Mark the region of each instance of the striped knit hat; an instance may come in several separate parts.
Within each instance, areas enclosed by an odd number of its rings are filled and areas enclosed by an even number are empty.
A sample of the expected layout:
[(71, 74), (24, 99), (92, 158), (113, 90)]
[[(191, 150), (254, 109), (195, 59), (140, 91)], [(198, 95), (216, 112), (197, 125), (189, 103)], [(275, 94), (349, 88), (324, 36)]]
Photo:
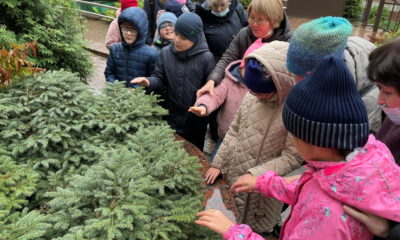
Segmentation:
[(363, 146), (366, 142), (368, 137), (368, 118), (366, 109), (356, 88), (353, 78), (346, 65), (343, 59), (334, 55), (329, 55), (322, 60), (313, 73), (295, 85), (286, 100), (283, 112), (283, 122), (288, 131), (298, 138), (306, 142), (319, 147), (348, 150)]
[(347, 43), (347, 39), (352, 32), (352, 24), (347, 20), (340, 17), (322, 17), (301, 25), (295, 30), (290, 40), (290, 43), (287, 55), (287, 69), (294, 74), (301, 76), (305, 76), (316, 67), (323, 57), (332, 54), (334, 54), (342, 56)]

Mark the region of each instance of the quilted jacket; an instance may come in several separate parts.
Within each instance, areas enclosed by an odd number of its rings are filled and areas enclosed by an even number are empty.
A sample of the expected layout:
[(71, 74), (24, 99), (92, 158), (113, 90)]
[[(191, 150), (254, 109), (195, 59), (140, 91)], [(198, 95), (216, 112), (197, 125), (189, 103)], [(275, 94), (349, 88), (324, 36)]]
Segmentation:
[(121, 42), (112, 45), (110, 51), (107, 61), (107, 65), (105, 71), (106, 81), (112, 83), (116, 81), (125, 81), (127, 87), (135, 87), (130, 82), (133, 78), (150, 76), (154, 69), (155, 64), (158, 58), (158, 52), (154, 49), (146, 45), (145, 43), (147, 36), (147, 21), (146, 14), (141, 8), (132, 7), (124, 10), (120, 15), (118, 19), (118, 23), (126, 22), (130, 23), (136, 27), (138, 31), (137, 40), (131, 44), (127, 44), (123, 38)]
[[(258, 190), (268, 197), (274, 197), (292, 206), (292, 211), (282, 228), (280, 239), (287, 240), (300, 239), (305, 240), (324, 239), (347, 240), (365, 240), (372, 239), (372, 235), (364, 225), (345, 213), (342, 208), (345, 204), (356, 208), (396, 222), (400, 222), (400, 167), (396, 165), (388, 148), (371, 134), (365, 147), (357, 149), (346, 158), (347, 162), (329, 162), (307, 161), (307, 171), (297, 180), (287, 184), (284, 179), (278, 176), (274, 172), (270, 171), (257, 178), (256, 186)], [(255, 234), (245, 225), (234, 225), (224, 234), (224, 239), (234, 240), (238, 239), (255, 240), (264, 239)]]
[[(232, 185), (239, 177), (247, 173), (257, 176), (261, 175), (268, 170), (276, 171), (280, 175), (284, 175), (301, 166), (302, 160), (292, 144), (292, 139), (283, 125), (282, 118), (283, 103), (294, 83), (294, 79), (288, 72), (285, 65), (288, 42), (274, 41), (256, 50), (247, 56), (246, 59), (255, 58), (262, 63), (271, 76), (277, 88), (277, 93), (270, 98), (262, 101), (250, 93), (246, 94), (214, 160), (211, 166), (221, 170), (227, 180), (228, 184)], [(235, 196), (239, 214), (238, 222), (248, 224), (257, 232), (270, 232), (279, 219), (282, 204), (274, 199), (268, 199), (257, 193), (244, 193)]]

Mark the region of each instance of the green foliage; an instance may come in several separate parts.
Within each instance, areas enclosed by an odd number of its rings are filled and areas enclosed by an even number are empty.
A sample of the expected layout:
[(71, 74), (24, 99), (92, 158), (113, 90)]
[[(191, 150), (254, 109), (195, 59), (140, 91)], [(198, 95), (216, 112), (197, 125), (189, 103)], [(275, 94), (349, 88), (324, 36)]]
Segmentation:
[(22, 212), (16, 212), (8, 216), (4, 221), (0, 221), (0, 239), (5, 240), (40, 240), (45, 239), (44, 237), (50, 226), (46, 219), (45, 215), (41, 214), (37, 211), (28, 212), (25, 208)]
[[(130, 90), (124, 87), (124, 83), (108, 84), (101, 94), (96, 95), (79, 79), (78, 75), (65, 71), (49, 72), (20, 81), (0, 90), (0, 141), (3, 145), (0, 149), (0, 167), (15, 175), (12, 191), (5, 189), (0, 181), (1, 191), (10, 193), (4, 197), (5, 206), (0, 233), (6, 239), (207, 239), (211, 239), (216, 236), (193, 223), (196, 212), (200, 210), (203, 197), (203, 188), (201, 184), (200, 167), (197, 159), (190, 157), (174, 139), (172, 131), (162, 119), (167, 112), (157, 104), (159, 100), (153, 95), (146, 95), (143, 89)], [(30, 222), (36, 217), (37, 222)], [(28, 208), (20, 212), (24, 206)]]
[(363, 0), (346, 0), (343, 17), (351, 19), (360, 19), (362, 15), (363, 9)]
[(0, 25), (0, 49), (4, 49), (9, 48), (12, 44), (17, 42), (17, 41), (16, 37), (14, 33), (10, 31), (7, 31), (7, 29), (5, 25)]
[(6, 151), (4, 146), (0, 146), (0, 222), (6, 217), (16, 210), (20, 209), (24, 206), (26, 206), (28, 202), (26, 198), (32, 195), (36, 188), (36, 183), (39, 177), (37, 173), (23, 164), (19, 165), (15, 163), (12, 158), (10, 153)]
[(250, 4), (251, 0), (238, 0), (238, 2), (239, 2), (243, 5), (244, 9), (247, 9), (249, 4)]
[[(71, 6), (71, 1), (67, 0), (41, 0), (29, 1), (7, 0), (0, 0), (0, 7), (2, 10), (0, 17), (0, 24), (7, 27), (8, 34), (6, 39), (12, 39), (11, 35), (15, 34), (17, 42), (26, 42), (37, 41), (39, 44), (37, 62), (38, 67), (49, 69), (59, 69), (63, 68), (78, 73), (81, 78), (87, 78), (91, 72), (91, 65), (89, 53), (83, 49), (85, 45), (82, 34), (84, 25), (79, 15), (77, 8)], [(7, 48), (11, 48), (10, 41), (0, 43)], [(3, 33), (5, 28), (2, 28)]]
[[(390, 12), (388, 8), (384, 7), (382, 13), (380, 21), (379, 26), (380, 27), (392, 32), (396, 32), (398, 29), (396, 26), (396, 21), (390, 21)], [(371, 8), (370, 16), (368, 22), (370, 24), (374, 24), (376, 19), (378, 10), (378, 6), (375, 6)]]

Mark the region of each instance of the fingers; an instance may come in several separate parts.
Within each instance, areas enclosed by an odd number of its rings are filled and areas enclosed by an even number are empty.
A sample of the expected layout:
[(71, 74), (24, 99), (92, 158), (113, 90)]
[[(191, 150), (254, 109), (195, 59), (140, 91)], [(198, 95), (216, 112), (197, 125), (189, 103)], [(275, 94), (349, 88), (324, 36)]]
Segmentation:
[(207, 184), (211, 184), (214, 183), (215, 180), (218, 175), (218, 173), (217, 175), (214, 171), (211, 171), (207, 172), (205, 176), (205, 180)]
[(343, 207), (345, 212), (347, 213), (356, 219), (361, 222), (366, 222), (368, 219), (368, 215), (367, 215), (364, 213), (354, 209), (355, 208), (349, 207), (351, 206), (344, 205)]
[(196, 92), (196, 98), (198, 98), (207, 92), (207, 90), (202, 89), (206, 86), (203, 87)]

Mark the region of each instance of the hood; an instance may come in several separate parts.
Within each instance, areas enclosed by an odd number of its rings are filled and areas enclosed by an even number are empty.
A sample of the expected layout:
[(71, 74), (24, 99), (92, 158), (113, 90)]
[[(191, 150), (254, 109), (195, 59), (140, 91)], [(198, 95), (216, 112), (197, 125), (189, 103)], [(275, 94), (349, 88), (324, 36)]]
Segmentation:
[(346, 204), (367, 212), (395, 221), (400, 223), (400, 167), (396, 165), (392, 156), (388, 148), (381, 142), (375, 139), (374, 135), (370, 135), (367, 144), (362, 148), (357, 149), (350, 155), (354, 155), (345, 162), (318, 162), (308, 162), (316, 171), (312, 174), (326, 194)]
[(204, 1), (199, 2), (196, 6), (195, 12), (200, 16), (202, 20), (204, 25), (209, 24), (213, 24), (226, 22), (232, 15), (235, 11), (238, 5), (238, 4), (237, 0), (231, 0), (231, 3), (229, 7), (229, 12), (223, 17), (218, 17), (211, 13), (211, 9), (206, 7), (205, 9), (205, 5), (207, 2), (207, 0), (202, 0)]
[(369, 62), (369, 55), (376, 47), (374, 44), (362, 38), (353, 36), (348, 38), (346, 47), (344, 53), (345, 60), (348, 67), (356, 82), (357, 89), (361, 94), (371, 88), (376, 85), (368, 79), (367, 72), (366, 70), (368, 66)]
[(289, 44), (288, 42), (278, 41), (273, 41), (273, 42), (266, 44), (259, 48), (255, 50), (247, 56), (245, 58), (246, 63), (251, 57), (257, 59), (260, 63), (264, 65), (265, 69), (268, 71), (272, 78), (276, 87), (278, 96), (278, 103), (282, 104), (288, 95), (291, 89), (295, 85), (294, 76), (290, 73), (289, 73), (286, 67), (286, 57)]
[[(292, 33), (289, 21), (287, 16), (285, 12), (284, 14), (284, 18), (278, 28), (274, 29), (274, 34), (273, 32), (272, 36), (267, 39), (263, 39), (263, 42), (270, 42), (278, 40), (279, 41), (288, 41), (290, 38), (292, 34)], [(257, 39), (253, 34), (250, 28), (251, 27), (247, 27), (247, 32), (253, 41), (254, 41)]]
[(239, 66), (240, 66), (241, 60), (237, 60), (232, 62), (226, 67), (225, 72), (225, 78), (226, 78), (236, 83), (240, 83), (240, 82), (236, 77), (232, 75), (231, 71), (235, 68)]
[[(143, 9), (136, 7), (131, 7), (126, 9), (119, 15), (118, 20), (119, 30), (120, 28), (121, 39), (124, 45), (131, 47), (140, 47), (144, 45), (145, 45), (147, 37), (148, 27), (148, 21), (146, 13)], [(120, 26), (123, 22), (127, 22), (135, 26), (138, 32), (137, 38), (135, 42), (131, 44), (127, 44), (123, 38)]]
[(204, 35), (203, 33), (201, 39), (199, 42), (195, 43), (193, 47), (185, 51), (181, 52), (176, 51), (175, 46), (174, 48), (174, 43), (171, 43), (170, 47), (172, 51), (178, 58), (178, 59), (183, 60), (190, 58), (196, 55), (200, 54), (204, 52), (209, 51), (209, 48)]

